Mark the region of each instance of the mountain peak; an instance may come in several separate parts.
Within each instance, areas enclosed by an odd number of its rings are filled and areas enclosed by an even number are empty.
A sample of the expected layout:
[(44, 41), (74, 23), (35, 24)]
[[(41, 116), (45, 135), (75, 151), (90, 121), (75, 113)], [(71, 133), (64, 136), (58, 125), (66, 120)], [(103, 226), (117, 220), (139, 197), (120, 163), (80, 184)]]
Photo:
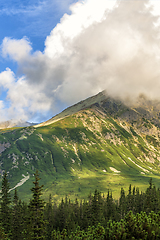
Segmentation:
[(141, 96), (134, 104), (127, 104), (120, 100), (109, 97), (104, 91), (96, 95), (78, 103), (68, 108), (48, 121), (33, 127), (11, 129), (8, 131), (0, 131), (0, 149), (1, 175), (6, 170), (10, 179), (12, 189), (20, 183), (25, 181), (25, 184), (18, 185), (23, 198), (25, 196), (26, 188), (33, 180), (33, 174), (37, 168), (41, 174), (41, 178), (45, 187), (45, 194), (52, 192), (54, 198), (60, 198), (69, 194), (72, 199), (76, 197), (81, 198), (86, 198), (89, 191), (93, 191), (96, 188), (105, 193), (111, 188), (114, 195), (119, 195), (119, 186), (128, 188), (128, 183), (139, 186), (142, 191), (146, 186), (150, 177), (154, 179), (155, 185), (159, 185), (160, 176), (160, 172), (159, 168), (160, 164), (160, 111), (158, 101), (148, 100)]
[(35, 127), (37, 127), (46, 126), (58, 121), (67, 117), (77, 112), (87, 108), (94, 104), (99, 103), (103, 101), (107, 98), (106, 92), (105, 90), (103, 91), (98, 93), (97, 95), (93, 96), (90, 97), (75, 104), (69, 107), (60, 113), (48, 120), (39, 124), (35, 125)]

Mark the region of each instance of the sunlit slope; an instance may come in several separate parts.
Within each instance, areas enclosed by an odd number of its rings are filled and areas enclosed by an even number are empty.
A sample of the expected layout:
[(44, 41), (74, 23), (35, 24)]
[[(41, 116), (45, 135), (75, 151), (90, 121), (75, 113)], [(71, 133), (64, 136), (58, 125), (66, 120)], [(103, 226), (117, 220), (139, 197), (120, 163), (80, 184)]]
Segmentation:
[(87, 108), (56, 122), (46, 126), (35, 128), (34, 127), (10, 129), (1, 131), (0, 138), (1, 143), (0, 147), (1, 157), (0, 155), (1, 173), (5, 168), (9, 173), (10, 182), (12, 189), (18, 184), (18, 191), (22, 199), (29, 199), (33, 180), (33, 174), (38, 168), (41, 178), (41, 184), (44, 184), (44, 196), (47, 198), (51, 192), (53, 198), (58, 199), (67, 194), (72, 198), (85, 198), (96, 188), (105, 193), (111, 188), (115, 198), (118, 197), (121, 186), (127, 189), (129, 184), (137, 186), (142, 190), (148, 185), (148, 181), (152, 177), (154, 182), (158, 187), (160, 184), (160, 171), (159, 167), (160, 161), (160, 150), (159, 139), (160, 133), (158, 125), (158, 111), (155, 115), (153, 108), (147, 110), (135, 108), (130, 108), (118, 101), (114, 101), (108, 98), (100, 103), (96, 103)]
[(88, 98), (75, 104), (70, 107), (69, 107), (60, 113), (50, 119), (49, 120), (36, 125), (34, 126), (37, 127), (46, 126), (58, 121), (67, 117), (74, 114), (83, 109), (85, 109), (96, 103), (100, 104), (107, 99), (106, 93), (104, 90), (96, 95)]

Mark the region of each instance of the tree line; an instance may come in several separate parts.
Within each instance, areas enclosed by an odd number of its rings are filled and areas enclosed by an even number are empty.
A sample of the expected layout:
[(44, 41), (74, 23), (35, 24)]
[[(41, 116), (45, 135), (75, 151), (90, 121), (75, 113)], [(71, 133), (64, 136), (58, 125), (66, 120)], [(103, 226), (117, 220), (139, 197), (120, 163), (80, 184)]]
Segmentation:
[(16, 188), (15, 190), (13, 199), (11, 199), (9, 184), (6, 171), (3, 177), (2, 182), (0, 213), (0, 239), (11, 240), (56, 240), (96, 240), (133, 239), (144, 239), (149, 240), (156, 239), (160, 239), (160, 189), (155, 187), (150, 178), (148, 189), (144, 192), (139, 192), (139, 189), (129, 185), (128, 193), (126, 195), (123, 188), (121, 188), (120, 197), (118, 200), (113, 200), (112, 193), (109, 189), (106, 197), (97, 190), (88, 196), (88, 200), (79, 201), (76, 199), (73, 203), (67, 196), (61, 200), (60, 204), (52, 203), (52, 198), (50, 194), (47, 204), (44, 201), (42, 195), (43, 185), (39, 186), (39, 173), (36, 171), (32, 189), (32, 197), (28, 203), (21, 201), (18, 196)]

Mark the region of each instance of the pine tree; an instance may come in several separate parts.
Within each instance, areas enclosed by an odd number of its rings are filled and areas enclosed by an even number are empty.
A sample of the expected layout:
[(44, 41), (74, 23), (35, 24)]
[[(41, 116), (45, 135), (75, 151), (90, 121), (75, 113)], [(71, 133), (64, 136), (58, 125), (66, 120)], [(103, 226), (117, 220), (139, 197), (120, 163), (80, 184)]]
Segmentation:
[(39, 186), (39, 182), (40, 178), (39, 179), (38, 169), (35, 174), (35, 181), (33, 182), (35, 186), (30, 190), (33, 192), (33, 197), (30, 201), (29, 207), (31, 214), (31, 238), (35, 240), (41, 240), (45, 239), (44, 235), (45, 229), (44, 212), (44, 202), (41, 198), (43, 186)]
[(11, 211), (10, 206), (9, 208), (11, 202), (11, 198), (9, 190), (10, 190), (9, 185), (9, 183), (7, 177), (7, 173), (5, 172), (2, 180), (2, 184), (1, 199), (1, 214), (0, 219), (1, 217), (2, 227), (3, 227), (6, 234), (10, 234), (11, 226)]
[(131, 210), (133, 210), (133, 206), (131, 205), (133, 205), (133, 201), (132, 190), (131, 183), (129, 186), (128, 194), (126, 199), (127, 211), (128, 212)]
[(0, 224), (0, 239), (3, 240), (9, 240), (9, 239), (5, 233), (4, 234), (4, 230)]
[(14, 197), (13, 200), (12, 221), (12, 237), (11, 239), (21, 240), (22, 238), (22, 211), (21, 200), (20, 202), (17, 194), (17, 190), (15, 189)]
[(124, 218), (126, 211), (126, 202), (125, 193), (123, 188), (121, 188), (121, 193), (119, 201), (119, 206), (120, 214), (120, 218)]
[(95, 190), (94, 194), (92, 198), (91, 207), (92, 225), (97, 225), (97, 224), (102, 222), (104, 219), (103, 220), (102, 205), (103, 202), (100, 192), (97, 191), (99, 190)]
[(62, 198), (61, 202), (58, 207), (58, 211), (57, 213), (58, 213), (56, 217), (56, 228), (60, 230), (61, 231), (62, 231), (65, 225), (66, 218), (65, 213), (65, 204), (63, 198)]
[(115, 219), (115, 214), (116, 216), (115, 212), (116, 208), (114, 201), (113, 203), (112, 193), (109, 192), (109, 189), (108, 192), (105, 204), (104, 214), (106, 221), (106, 222), (110, 219), (116, 220)]
[(54, 225), (54, 221), (53, 210), (51, 198), (51, 194), (49, 197), (49, 202), (46, 204), (44, 213), (45, 215), (45, 219), (47, 224), (46, 225), (46, 240), (50, 240), (51, 238), (52, 233)]
[(29, 240), (31, 240), (31, 232), (32, 228), (31, 217), (31, 212), (28, 205), (24, 202), (20, 202), (22, 201), (20, 199), (19, 204), (21, 209), (22, 223), (22, 239)]

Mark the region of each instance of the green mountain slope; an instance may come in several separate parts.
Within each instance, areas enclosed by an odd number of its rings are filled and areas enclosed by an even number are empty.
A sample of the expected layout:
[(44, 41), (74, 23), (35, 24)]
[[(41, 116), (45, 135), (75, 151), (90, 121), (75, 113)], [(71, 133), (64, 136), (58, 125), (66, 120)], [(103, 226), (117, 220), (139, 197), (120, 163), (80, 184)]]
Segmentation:
[[(117, 100), (106, 97), (103, 92), (78, 104), (78, 112), (72, 111), (72, 107), (59, 116), (56, 116), (56, 120), (52, 119), (38, 127), (34, 127), (7, 129), (0, 130), (0, 173), (3, 174), (4, 170), (7, 170), (10, 182), (11, 188), (18, 186), (18, 191), (21, 198), (25, 200), (29, 200), (33, 179), (33, 175), (36, 169), (40, 171), (41, 184), (44, 184), (44, 196), (46, 200), (51, 192), (53, 199), (60, 199), (67, 194), (71, 199), (80, 198), (86, 198), (89, 192), (93, 192), (96, 188), (105, 193), (111, 188), (115, 198), (119, 196), (119, 189), (123, 187), (128, 190), (128, 184), (139, 186), (141, 191), (148, 186), (148, 181), (152, 177), (155, 184), (159, 187), (160, 179), (160, 147), (159, 140), (160, 136), (158, 103), (148, 101), (141, 97), (135, 107), (130, 107)], [(75, 110), (77, 105), (73, 105)]]

